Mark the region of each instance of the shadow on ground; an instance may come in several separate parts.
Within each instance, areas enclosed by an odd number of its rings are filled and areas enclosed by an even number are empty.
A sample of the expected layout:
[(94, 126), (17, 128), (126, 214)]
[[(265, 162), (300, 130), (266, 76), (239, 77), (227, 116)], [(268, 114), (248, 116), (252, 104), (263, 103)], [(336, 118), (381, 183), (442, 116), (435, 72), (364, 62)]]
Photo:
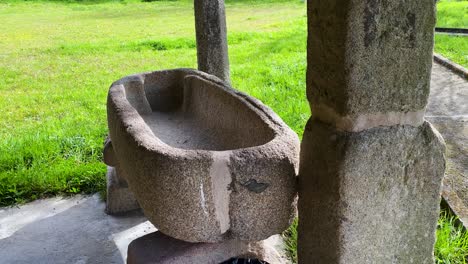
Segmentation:
[(0, 262), (12, 264), (21, 263), (65, 263), (69, 264), (88, 263), (125, 263), (126, 252), (129, 243), (136, 238), (156, 230), (139, 211), (124, 216), (116, 217), (105, 214), (104, 209), (105, 205), (96, 194), (92, 196), (76, 196), (72, 198), (56, 198), (36, 201), (21, 207), (6, 208), (0, 209)]

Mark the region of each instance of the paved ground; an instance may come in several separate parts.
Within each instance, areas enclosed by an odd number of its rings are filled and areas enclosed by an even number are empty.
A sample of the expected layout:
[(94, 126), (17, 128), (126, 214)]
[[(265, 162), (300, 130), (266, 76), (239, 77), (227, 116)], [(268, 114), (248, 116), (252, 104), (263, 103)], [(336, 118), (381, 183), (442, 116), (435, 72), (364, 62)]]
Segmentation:
[(466, 226), (468, 226), (468, 122), (468, 81), (437, 64), (434, 64), (432, 79), (431, 92), (429, 103), (427, 108), (426, 119), (430, 121), (439, 131), (445, 139), (447, 146), (447, 168), (444, 183), (443, 195), (448, 201), (453, 210), (458, 214)]
[(104, 212), (104, 204), (97, 195), (92, 196), (76, 196), (72, 198), (56, 198), (37, 201), (30, 203), (19, 208), (6, 208), (0, 209), (0, 264), (57, 264), (73, 264), (96, 263), (108, 264), (117, 263), (124, 263), (128, 245), (132, 240), (145, 234), (156, 231), (154, 227), (149, 223), (141, 213), (137, 212), (121, 217), (108, 216)]
[[(37, 201), (20, 207), (0, 209), (0, 263), (11, 264), (22, 263), (49, 264), (62, 263), (71, 264), (94, 263), (124, 263), (128, 243), (134, 239), (155, 230), (142, 214), (137, 212), (126, 216), (118, 217), (109, 216), (104, 213), (104, 203), (100, 201), (98, 194), (93, 196), (77, 196), (68, 199), (56, 198)], [(448, 146), (448, 167), (444, 191), (445, 195), (450, 198), (453, 204), (458, 204), (458, 211), (462, 212), (468, 203), (468, 82), (452, 73), (439, 65), (435, 65), (433, 70), (432, 89), (427, 114), (427, 118), (437, 127), (444, 137)]]

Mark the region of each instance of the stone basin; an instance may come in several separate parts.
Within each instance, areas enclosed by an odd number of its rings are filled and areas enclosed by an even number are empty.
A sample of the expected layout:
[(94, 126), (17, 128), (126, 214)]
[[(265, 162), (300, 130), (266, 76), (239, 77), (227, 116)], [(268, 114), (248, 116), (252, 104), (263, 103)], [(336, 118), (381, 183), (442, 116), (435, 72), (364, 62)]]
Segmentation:
[(128, 76), (114, 83), (109, 90), (107, 106), (109, 129), (113, 152), (127, 183), (147, 217), (162, 233), (178, 239), (190, 242), (217, 242), (229, 239), (256, 241), (265, 239), (286, 229), (295, 215), (296, 182), (299, 148), (298, 137), (274, 112), (255, 99), (231, 88), (216, 77), (191, 69), (175, 69)]

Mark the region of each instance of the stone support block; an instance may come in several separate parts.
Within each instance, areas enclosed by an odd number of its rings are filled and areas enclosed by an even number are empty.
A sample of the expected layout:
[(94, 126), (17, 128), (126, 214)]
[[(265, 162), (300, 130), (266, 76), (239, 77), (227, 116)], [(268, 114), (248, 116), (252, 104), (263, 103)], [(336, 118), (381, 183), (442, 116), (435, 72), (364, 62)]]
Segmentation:
[(351, 0), (332, 0), (328, 1), (308, 1), (308, 55), (307, 94), (314, 118), (334, 125), (341, 130), (358, 132), (372, 127), (405, 124), (418, 126), (422, 124), (429, 93), (435, 19), (435, 2), (428, 0), (407, 1)]
[(202, 71), (216, 76), (226, 82), (230, 82), (228, 50), (226, 27), (226, 22), (224, 0), (195, 0), (194, 3), (195, 14), (196, 34), (197, 47), (198, 69)]
[(433, 263), (433, 248), (435, 240), (435, 232), (439, 209), (441, 181), (444, 174), (444, 142), (436, 130), (427, 121), (418, 127), (406, 126), (379, 127), (356, 133), (338, 131), (335, 127), (310, 119), (306, 127), (301, 148), (299, 216), (299, 263), (344, 263), (348, 264), (377, 263)]
[(106, 198), (106, 213), (111, 214), (120, 214), (141, 208), (133, 194), (129, 189), (128, 185), (125, 179), (125, 174), (119, 165), (118, 161), (115, 155), (111, 139), (107, 137), (104, 146), (103, 155), (104, 163), (108, 165), (107, 169), (106, 178), (107, 187)]
[(270, 264), (279, 264), (288, 263), (287, 259), (285, 259), (272, 243), (276, 240), (278, 236), (274, 236), (266, 240), (258, 242), (245, 242), (238, 240), (229, 240), (218, 243), (192, 243), (179, 240), (165, 235), (159, 231), (144, 236), (131, 242), (128, 249), (127, 264), (185, 264), (189, 263), (212, 264), (218, 264), (229, 259), (234, 257), (251, 258), (266, 261)]
[(127, 184), (125, 180), (118, 176), (119, 172), (122, 173), (120, 169), (108, 166), (106, 178), (107, 178), (107, 186), (106, 209), (106, 213), (111, 214), (120, 214), (141, 208), (133, 194), (129, 189)]

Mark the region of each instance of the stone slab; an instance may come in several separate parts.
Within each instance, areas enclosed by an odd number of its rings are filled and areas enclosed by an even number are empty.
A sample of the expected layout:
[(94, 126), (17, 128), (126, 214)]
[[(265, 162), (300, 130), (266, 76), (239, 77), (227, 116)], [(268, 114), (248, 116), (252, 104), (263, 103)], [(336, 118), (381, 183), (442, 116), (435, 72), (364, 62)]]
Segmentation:
[(258, 242), (245, 242), (237, 240), (229, 240), (218, 243), (191, 243), (175, 239), (165, 235), (160, 232), (155, 232), (139, 238), (130, 243), (128, 251), (127, 264), (185, 264), (189, 263), (198, 264), (217, 264), (235, 257), (251, 258), (266, 261), (271, 264), (276, 264), (291, 263), (288, 259), (277, 250), (278, 238), (282, 242), (281, 236), (274, 236), (264, 241)]
[(433, 248), (435, 240), (435, 232), (439, 211), (441, 183), (445, 168), (444, 159), (445, 148), (441, 137), (427, 121), (421, 127), (401, 126), (376, 128), (357, 133), (341, 132), (332, 127), (310, 119), (306, 127), (301, 148), (299, 203), (299, 242), (298, 255), (300, 263), (433, 263)]
[(466, 227), (468, 227), (468, 80), (460, 76), (455, 74), (450, 70), (434, 62), (431, 84), (431, 92), (427, 108), (426, 119), (430, 121), (444, 137), (447, 145), (447, 169), (445, 175), (442, 195), (452, 209), (459, 217)]
[(107, 181), (106, 204), (106, 213), (111, 214), (121, 214), (129, 212), (133, 210), (139, 209), (140, 207), (134, 195), (130, 190), (127, 183), (121, 178), (123, 177), (118, 177), (119, 170), (116, 168), (108, 166), (106, 176)]
[(139, 211), (134, 211), (123, 216), (111, 216), (104, 213), (105, 204), (97, 193), (96, 194), (92, 196), (77, 195), (72, 197), (58, 197), (35, 201), (27, 204), (11, 207), (0, 208), (0, 263), (11, 264), (66, 264), (70, 263), (77, 264), (91, 263), (108, 264), (121, 264), (125, 263), (129, 243), (135, 239), (156, 230)]

